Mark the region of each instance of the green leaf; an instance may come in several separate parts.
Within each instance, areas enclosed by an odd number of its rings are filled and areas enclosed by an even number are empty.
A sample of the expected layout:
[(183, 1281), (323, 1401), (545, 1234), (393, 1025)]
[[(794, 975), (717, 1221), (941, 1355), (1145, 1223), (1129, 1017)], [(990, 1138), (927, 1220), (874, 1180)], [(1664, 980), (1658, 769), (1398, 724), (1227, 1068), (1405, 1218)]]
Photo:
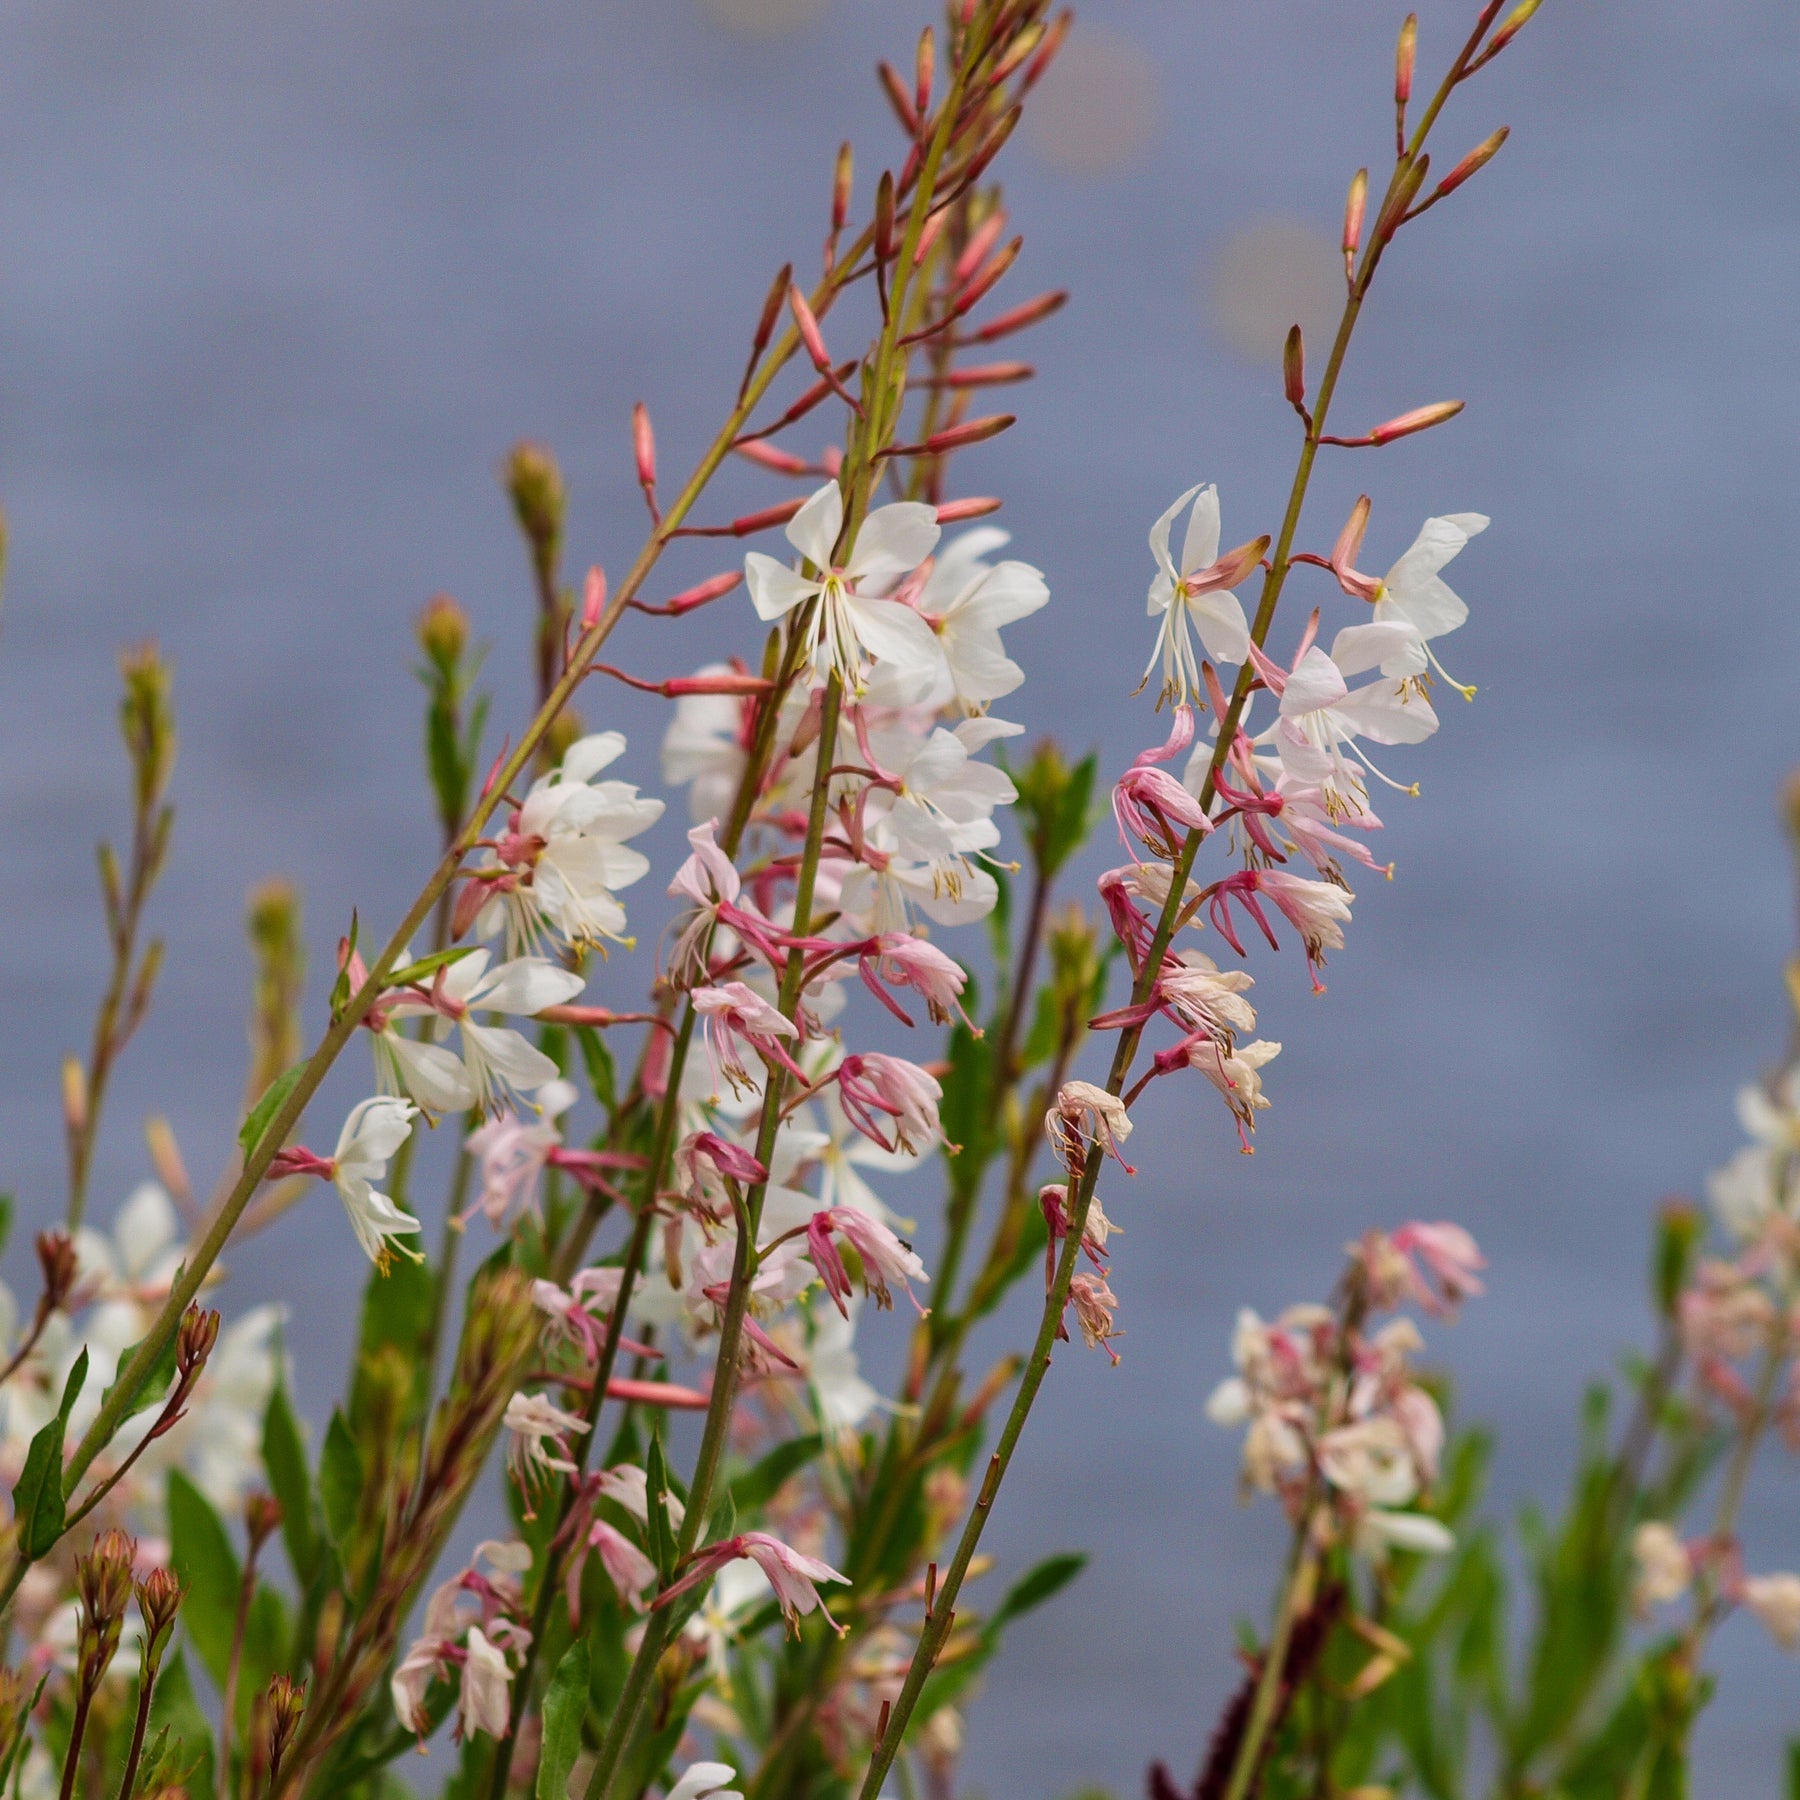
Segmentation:
[(321, 1458), (319, 1485), (325, 1525), (334, 1543), (341, 1549), (347, 1543), (356, 1523), (363, 1481), (362, 1459), (341, 1410), (334, 1410), (325, 1438)]
[[(164, 1400), (175, 1379), (179, 1329), (170, 1334), (136, 1393), (120, 1416), (121, 1424)], [(142, 1344), (141, 1340), (128, 1348), (119, 1359), (117, 1366), (122, 1376)], [(102, 1404), (109, 1402), (120, 1383), (116, 1379), (105, 1391)]]
[(820, 1454), (823, 1448), (823, 1439), (818, 1433), (790, 1439), (777, 1445), (752, 1466), (729, 1483), (726, 1491), (740, 1514), (751, 1513), (764, 1507), (790, 1478)]
[(668, 1472), (658, 1432), (651, 1439), (646, 1465), (647, 1507), (648, 1516), (647, 1527), (651, 1557), (665, 1583), (671, 1578), (676, 1560), (676, 1546), (667, 1507)]
[[(15, 1206), (14, 1197), (9, 1193), (0, 1193), (0, 1252), (3, 1252), (10, 1236)], [(0, 1791), (4, 1786), (4, 1776), (0, 1774)]]
[(451, 965), (473, 953), (480, 946), (462, 945), (432, 953), (390, 974), (386, 979), (386, 987), (391, 988), (416, 984), (424, 981), (439, 969)]
[(587, 1705), (589, 1676), (589, 1654), (586, 1639), (577, 1639), (558, 1663), (545, 1694), (542, 1707), (542, 1743), (536, 1788), (537, 1800), (565, 1800), (568, 1780), (581, 1746), (581, 1726)]
[(597, 1102), (610, 1114), (616, 1108), (616, 1072), (612, 1056), (601, 1032), (593, 1026), (576, 1027), (574, 1034), (583, 1059), (591, 1089)]
[(271, 1121), (295, 1089), (305, 1069), (305, 1063), (297, 1063), (270, 1083), (240, 1129), (238, 1140), (246, 1157), (252, 1155), (261, 1141)]
[(972, 1192), (979, 1183), (998, 1123), (993, 1117), (992, 1096), (994, 1054), (988, 1037), (977, 1037), (960, 1024), (951, 1033), (949, 1045), (950, 1075), (945, 1079), (940, 1115), (946, 1142), (960, 1146), (960, 1152), (950, 1159), (949, 1180), (958, 1193)]
[(987, 1633), (997, 1635), (1007, 1624), (1048, 1601), (1082, 1572), (1088, 1560), (1086, 1554), (1064, 1553), (1046, 1558), (1031, 1569), (1009, 1589), (985, 1627)]
[(168, 1475), (168, 1505), (172, 1562), (186, 1592), (181, 1615), (188, 1635), (209, 1675), (222, 1691), (227, 1674), (241, 1575), (225, 1527), (206, 1498), (186, 1475), (177, 1469)]
[(48, 1679), (48, 1670), (39, 1681), (29, 1704), (20, 1715), (18, 1731), (0, 1762), (0, 1796), (3, 1796), (15, 1769), (30, 1742), (29, 1729), (31, 1718), (35, 1713)]
[(68, 1417), (85, 1381), (89, 1359), (85, 1346), (70, 1371), (56, 1416), (33, 1437), (21, 1475), (13, 1490), (14, 1515), (21, 1543), (28, 1556), (34, 1560), (48, 1553), (62, 1534), (66, 1517), (63, 1462), (64, 1442)]
[(282, 1508), (282, 1532), (291, 1565), (302, 1588), (310, 1587), (318, 1571), (322, 1554), (317, 1512), (302, 1435), (283, 1380), (276, 1379), (265, 1413), (262, 1442), (262, 1460), (274, 1495)]
[[(156, 1686), (151, 1707), (151, 1727), (169, 1730), (174, 1741), (165, 1764), (165, 1773), (186, 1769), (186, 1757), (198, 1758), (182, 1783), (191, 1794), (209, 1795), (214, 1791), (212, 1730), (196, 1699), (183, 1650), (178, 1650), (164, 1666)], [(139, 1793), (149, 1792), (140, 1784)]]

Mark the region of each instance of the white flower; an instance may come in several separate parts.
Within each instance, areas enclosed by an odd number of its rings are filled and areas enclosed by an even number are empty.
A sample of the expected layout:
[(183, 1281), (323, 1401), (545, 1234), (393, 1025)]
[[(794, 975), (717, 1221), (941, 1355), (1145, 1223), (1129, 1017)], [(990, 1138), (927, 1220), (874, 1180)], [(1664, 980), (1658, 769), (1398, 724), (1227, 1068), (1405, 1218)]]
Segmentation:
[(1633, 1589), (1634, 1604), (1642, 1609), (1676, 1600), (1688, 1589), (1694, 1574), (1692, 1557), (1679, 1536), (1668, 1524), (1658, 1521), (1648, 1521), (1639, 1525), (1633, 1535), (1631, 1549), (1639, 1571)]
[[(459, 1028), (468, 1097), (462, 1104), (491, 1109), (498, 1089), (511, 1089), (522, 1094), (558, 1080), (560, 1073), (555, 1062), (511, 1028), (476, 1024), (472, 1015), (480, 1011), (527, 1017), (575, 998), (586, 985), (583, 977), (543, 958), (520, 957), (489, 968), (489, 952), (479, 948), (440, 970), (427, 997), (403, 993), (390, 1007), (395, 1018), (435, 1013), (435, 1032), (440, 1039)], [(392, 1048), (411, 1041), (390, 1030), (376, 1039)]]
[[(997, 807), (1011, 804), (1017, 796), (1013, 783), (1001, 770), (975, 760), (971, 751), (1002, 731), (1009, 735), (1020, 729), (997, 720), (967, 720), (954, 731), (937, 728), (926, 739), (906, 742), (890, 766), (897, 786), (873, 788), (867, 799), (865, 819), (870, 840), (884, 852), (931, 861), (959, 858), (996, 846), (1001, 835), (991, 816)], [(885, 754), (886, 746), (877, 741), (877, 754)]]
[[(1017, 689), (1025, 679), (1022, 669), (1005, 654), (999, 629), (1033, 614), (1048, 602), (1049, 590), (1039, 569), (1011, 559), (992, 566), (983, 559), (1010, 540), (1008, 532), (985, 526), (960, 535), (939, 552), (918, 599), (918, 607), (936, 631), (945, 660), (944, 676), (924, 702), (935, 707), (953, 703), (971, 715)], [(883, 686), (878, 673), (871, 696), (881, 699)]]
[[(754, 716), (754, 703), (740, 696), (715, 694), (684, 694), (678, 698), (661, 746), (661, 779), (670, 787), (689, 786), (690, 814), (695, 823), (726, 816), (733, 802), (748, 758), (745, 720)], [(712, 662), (695, 671), (700, 676), (737, 673), (728, 663)]]
[(1414, 543), (1396, 562), (1378, 588), (1373, 615), (1376, 623), (1402, 623), (1414, 633), (1423, 654), (1450, 685), (1472, 698), (1475, 690), (1453, 681), (1428, 647), (1430, 640), (1459, 628), (1468, 619), (1468, 607), (1440, 577), (1439, 571), (1463, 549), (1470, 539), (1486, 529), (1490, 519), (1476, 512), (1429, 518)]
[(1742, 1582), (1742, 1598), (1780, 1646), (1790, 1652), (1800, 1647), (1800, 1574), (1779, 1573), (1770, 1575), (1749, 1577)]
[(360, 1244), (371, 1260), (385, 1270), (393, 1247), (418, 1260), (416, 1253), (391, 1243), (395, 1237), (419, 1233), (420, 1221), (403, 1211), (372, 1185), (385, 1178), (388, 1161), (410, 1134), (416, 1108), (407, 1101), (378, 1095), (360, 1102), (346, 1118), (332, 1162), (332, 1179)]
[(1421, 1514), (1373, 1507), (1361, 1515), (1357, 1525), (1357, 1548), (1374, 1560), (1380, 1560), (1390, 1547), (1425, 1555), (1445, 1555), (1455, 1548), (1455, 1536), (1440, 1520)]
[(817, 490), (785, 529), (788, 540), (822, 576), (808, 577), (759, 552), (746, 556), (746, 582), (759, 618), (771, 622), (816, 599), (807, 630), (806, 653), (820, 679), (836, 671), (847, 694), (860, 698), (868, 687), (871, 656), (888, 666), (883, 686), (897, 704), (917, 704), (943, 680), (944, 653), (928, 623), (908, 605), (881, 597), (931, 553), (940, 534), (933, 507), (917, 503), (895, 503), (875, 509), (863, 521), (846, 566), (836, 567), (832, 560), (843, 523), (842, 495), (835, 481)]
[(727, 1788), (727, 1784), (736, 1779), (735, 1771), (728, 1765), (716, 1762), (699, 1762), (690, 1765), (669, 1792), (665, 1800), (742, 1800), (742, 1795)]
[(554, 1405), (546, 1396), (515, 1391), (504, 1412), (503, 1427), (511, 1434), (507, 1463), (529, 1506), (531, 1493), (553, 1471), (576, 1473), (576, 1466), (569, 1458), (569, 1434), (584, 1434), (591, 1428), (585, 1420)]
[[(1157, 568), (1147, 595), (1147, 614), (1161, 617), (1157, 647), (1145, 672), (1146, 681), (1160, 658), (1163, 671), (1163, 697), (1187, 703), (1203, 692), (1189, 626), (1196, 629), (1209, 657), (1217, 662), (1240, 663), (1248, 653), (1249, 633), (1242, 605), (1231, 590), (1256, 564), (1236, 553), (1221, 562), (1219, 557), (1220, 511), (1216, 487), (1208, 483), (1188, 489), (1152, 526), (1148, 540)], [(1178, 569), (1169, 549), (1170, 531), (1178, 514), (1191, 499), (1193, 504)]]
[(659, 799), (642, 797), (632, 783), (593, 780), (626, 749), (626, 739), (615, 731), (584, 736), (569, 748), (559, 768), (535, 782), (498, 843), (497, 859), (480, 872), (494, 892), (478, 916), (477, 931), (485, 938), (506, 929), (509, 953), (538, 945), (545, 931), (574, 948), (624, 940), (627, 915), (615, 895), (648, 872), (649, 860), (626, 843), (660, 819), (665, 804)]
[(513, 1673), (503, 1653), (488, 1640), (478, 1625), (469, 1628), (459, 1699), (459, 1720), (464, 1738), (479, 1730), (501, 1740), (507, 1735), (510, 1717), (510, 1685)]

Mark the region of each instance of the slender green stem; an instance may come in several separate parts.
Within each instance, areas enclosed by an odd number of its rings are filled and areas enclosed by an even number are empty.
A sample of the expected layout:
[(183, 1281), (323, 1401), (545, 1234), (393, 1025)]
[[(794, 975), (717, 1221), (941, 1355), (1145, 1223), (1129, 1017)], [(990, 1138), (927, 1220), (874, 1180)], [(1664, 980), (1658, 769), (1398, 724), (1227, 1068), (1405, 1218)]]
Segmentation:
[(118, 1800), (132, 1800), (140, 1767), (159, 1668), (150, 1658), (146, 1649), (134, 1719), (133, 1731)]
[(1310, 1582), (1313, 1568), (1310, 1538), (1310, 1507), (1295, 1528), (1278, 1607), (1252, 1699), (1251, 1708), (1224, 1800), (1247, 1800), (1261, 1766), (1264, 1743), (1276, 1716), (1294, 1625), (1301, 1611), (1301, 1595)]

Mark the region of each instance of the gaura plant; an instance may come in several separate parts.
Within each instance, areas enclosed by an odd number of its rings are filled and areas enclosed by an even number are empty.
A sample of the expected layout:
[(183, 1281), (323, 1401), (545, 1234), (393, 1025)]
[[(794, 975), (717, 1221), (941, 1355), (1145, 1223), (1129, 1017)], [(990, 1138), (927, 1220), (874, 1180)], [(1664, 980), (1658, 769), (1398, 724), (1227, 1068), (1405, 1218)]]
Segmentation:
[[(505, 469), (534, 584), (537, 711), (494, 750), (467, 619), (442, 597), (419, 618), (428, 777), (444, 853), (385, 936), (351, 920), (338, 947), (325, 1033), (302, 1054), (299, 901), (278, 883), (253, 898), (252, 1056), (240, 1139), (210, 1196), (195, 1191), (168, 1125), (150, 1122), (153, 1172), (103, 1238), (86, 1221), (90, 1167), (111, 1072), (149, 1008), (162, 953), (145, 921), (172, 839), (171, 674), (151, 647), (124, 661), (132, 838), (99, 862), (112, 969), (88, 1053), (64, 1064), (67, 1215), (38, 1239), (42, 1292), (0, 1375), (14, 1511), (0, 1571), (13, 1662), (0, 1681), (0, 1778), (33, 1795), (381, 1796), (416, 1746), (450, 1758), (458, 1800), (951, 1793), (966, 1701), (1011, 1622), (1078, 1575), (1080, 1557), (1054, 1557), (986, 1596), (981, 1539), (1059, 1342), (1118, 1355), (1110, 1208), (1128, 1219), (1132, 1111), (1173, 1081), (1207, 1095), (1219, 1141), (1250, 1150), (1280, 1046), (1256, 1036), (1251, 954), (1297, 948), (1316, 991), (1377, 861), (1369, 841), (1450, 689), (1437, 644), (1468, 616), (1443, 571), (1488, 524), (1473, 511), (1429, 518), (1383, 576), (1364, 568), (1369, 498), (1315, 551), (1301, 526), (1317, 457), (1384, 446), (1448, 422), (1455, 400), (1334, 431), (1337, 382), (1387, 249), (1499, 152), (1504, 129), (1437, 174), (1429, 147), (1449, 102), (1511, 43), (1538, 6), (1485, 4), (1435, 87), (1415, 97), (1415, 20), (1399, 36), (1391, 170), (1351, 179), (1343, 223), (1344, 310), (1322, 360), (1289, 332), (1282, 381), (1299, 436), (1294, 480), (1271, 526), (1227, 547), (1218, 489), (1172, 467), (1149, 535), (1145, 749), (1111, 786), (1122, 863), (1100, 876), (1097, 913), (1058, 894), (1096, 819), (1097, 760), (1014, 746), (1023, 674), (1001, 634), (1052, 602), (1049, 583), (952, 477), (1015, 419), (976, 408), (1034, 371), (1007, 351), (1066, 298), (1001, 294), (1022, 252), (995, 176), (1000, 156), (1071, 25), (1041, 0), (954, 0), (905, 73), (879, 67), (900, 148), (871, 185), (838, 153), (819, 268), (774, 273), (721, 427), (684, 480), (668, 481), (644, 405), (629, 436), (650, 530), (622, 577), (567, 577), (564, 487), (550, 452), (521, 445)], [(1415, 1221), (1359, 1240), (1335, 1303), (1241, 1322), (1212, 1416), (1246, 1429), (1245, 1480), (1286, 1506), (1295, 1543), (1275, 1611), (1195, 1793), (1335, 1792), (1391, 1774), (1450, 1792), (1398, 1705), (1435, 1667), (1417, 1571), (1446, 1558), (1449, 1609), (1487, 1540), (1454, 1533), (1469, 1491), (1404, 1308), (1442, 1315), (1479, 1288), (1480, 1251), (1456, 1224)], [(371, 1267), (345, 1396), (312, 1451), (293, 1409), (274, 1310), (208, 1311), (225, 1248), (315, 1195), (330, 1184)], [(661, 780), (687, 796), (689, 852), (666, 883), (677, 911), (652, 948), (631, 936), (646, 833), (667, 803), (642, 791), (623, 735), (582, 725), (615, 680), (670, 700)], [(1646, 1600), (1701, 1594), (1686, 1670), (1719, 1608), (1740, 1601), (1780, 1621), (1788, 1577), (1744, 1577), (1721, 1529), (1699, 1544), (1646, 1517), (1636, 1487), (1607, 1544), (1635, 1520)], [(1717, 1321), (1707, 1380), (1723, 1394), (1756, 1264), (1678, 1290), (1683, 1345)], [(724, 523), (701, 522), (712, 478), (734, 456), (795, 487), (790, 497)], [(863, 1375), (854, 1328), (869, 1302), (914, 1317), (895, 1394)], [(707, 648), (663, 651), (689, 674), (638, 675), (603, 659), (629, 618), (692, 639), (701, 610)], [(991, 1369), (970, 1364), (973, 1328), (1041, 1280), (1036, 1331)], [(426, 1129), (456, 1138), (455, 1178), (429, 1252), (413, 1161)], [(469, 1499), (496, 1467), (513, 1529), (443, 1567)], [(308, 1113), (329, 1069), (367, 1054), (370, 1091), (337, 1127)], [(942, 1207), (917, 1239), (897, 1208), (927, 1165), (942, 1176)], [(721, 539), (757, 541), (736, 567), (695, 563), (649, 601), (662, 569)], [(1524, 1732), (1508, 1768), (1523, 1793), (1548, 1742)], [(1680, 1369), (1660, 1363), (1644, 1404), (1662, 1422)], [(1315, 586), (1310, 612), (1280, 611), (1291, 577)], [(1772, 1418), (1770, 1375), (1741, 1404)]]

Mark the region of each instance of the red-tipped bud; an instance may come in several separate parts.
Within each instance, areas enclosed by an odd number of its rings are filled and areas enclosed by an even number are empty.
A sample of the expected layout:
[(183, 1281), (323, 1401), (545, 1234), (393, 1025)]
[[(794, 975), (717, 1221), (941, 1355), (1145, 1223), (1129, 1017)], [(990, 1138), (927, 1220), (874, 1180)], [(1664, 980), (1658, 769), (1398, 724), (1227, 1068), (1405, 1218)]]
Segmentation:
[(1003, 117), (960, 175), (959, 185), (965, 187), (975, 184), (997, 156), (1016, 127), (1022, 114), (1022, 108), (1016, 103)]
[(882, 61), (878, 66), (879, 81), (902, 128), (910, 137), (917, 139), (920, 129), (920, 121), (902, 77), (888, 62)]
[(996, 207), (970, 236), (952, 271), (952, 284), (959, 288), (967, 282), (997, 242), (1006, 225), (1008, 216), (1003, 207)]
[(1303, 411), (1305, 400), (1304, 349), (1301, 326), (1296, 323), (1291, 326), (1284, 343), (1283, 368), (1284, 395), (1290, 405)]
[(788, 290), (788, 306), (807, 352), (815, 367), (823, 373), (829, 373), (832, 365), (818, 323), (806, 298), (796, 283), (790, 282)]
[(969, 281), (957, 297), (952, 316), (961, 317), (971, 310), (1004, 276), (1016, 260), (1022, 248), (1022, 237), (1016, 235), (1008, 245), (994, 254), (988, 261)]
[(79, 1269), (79, 1260), (73, 1241), (65, 1232), (58, 1230), (37, 1234), (36, 1251), (43, 1279), (43, 1305), (47, 1312), (56, 1310), (65, 1304), (74, 1285)]
[(1421, 153), (1403, 172), (1387, 198), (1375, 222), (1374, 235), (1378, 247), (1385, 245), (1404, 222), (1429, 173), (1431, 159), (1428, 153)]
[(1510, 128), (1504, 126), (1498, 129), (1462, 159), (1439, 183), (1433, 197), (1434, 201), (1453, 192), (1493, 159), (1509, 136)]
[(1004, 361), (953, 369), (941, 377), (927, 377), (914, 385), (927, 388), (937, 387), (956, 391), (1015, 383), (1032, 378), (1035, 374), (1034, 365), (1021, 361)]
[(999, 497), (971, 497), (942, 504), (936, 508), (936, 517), (940, 527), (991, 514), (1000, 510), (1003, 503)]
[(746, 459), (779, 474), (794, 476), (803, 476), (813, 472), (813, 468), (805, 459), (783, 450), (760, 438), (733, 445), (735, 452)]
[(942, 209), (928, 216), (922, 229), (914, 255), (914, 267), (922, 266), (934, 247), (948, 220), (948, 209)]
[(177, 1371), (182, 1377), (189, 1378), (203, 1368), (217, 1342), (221, 1321), (220, 1313), (191, 1304), (187, 1309), (178, 1328), (176, 1356)]
[(171, 1568), (160, 1566), (151, 1569), (135, 1588), (141, 1615), (148, 1635), (152, 1654), (158, 1655), (175, 1623), (184, 1595), (178, 1579)]
[(933, 84), (935, 60), (935, 36), (930, 26), (926, 26), (921, 33), (916, 54), (913, 105), (915, 117), (922, 119), (929, 113)]
[(1074, 22), (1072, 10), (1065, 9), (1050, 25), (1040, 46), (1025, 71), (1021, 81), (1021, 92), (1029, 92), (1045, 74), (1066, 41)]
[(1397, 106), (1403, 109), (1411, 98), (1416, 56), (1418, 22), (1416, 14), (1409, 14), (1403, 23), (1398, 38), (1396, 55), (1395, 98)]
[(1360, 247), (1368, 190), (1368, 169), (1362, 168), (1357, 171), (1350, 184), (1346, 201), (1342, 244), (1347, 270)]
[(721, 573), (674, 596), (660, 608), (643, 610), (655, 610), (673, 618), (707, 604), (734, 590), (742, 581), (742, 572), (737, 569)]
[(885, 454), (896, 455), (914, 454), (941, 455), (996, 437), (1015, 423), (1015, 415), (991, 415), (951, 426), (934, 434), (919, 445), (890, 450)]
[(805, 503), (806, 497), (802, 496), (752, 514), (739, 516), (719, 533), (708, 533), (708, 535), (728, 535), (739, 538), (786, 523), (794, 517)]
[(849, 212), (853, 183), (854, 157), (852, 143), (845, 141), (838, 152), (834, 172), (832, 203), (832, 231), (834, 235), (842, 229)]
[(656, 463), (654, 433), (645, 404), (641, 402), (634, 405), (632, 416), (632, 438), (638, 483), (648, 492), (654, 489), (656, 478)]
[(1466, 402), (1456, 400), (1436, 403), (1417, 408), (1377, 426), (1369, 434), (1369, 441), (1375, 445), (1382, 445), (1400, 438), (1430, 429), (1458, 415), (1464, 408)]
[(585, 582), (580, 628), (584, 634), (596, 628), (600, 622), (605, 610), (608, 589), (605, 571), (596, 564), (588, 571)]
[(1331, 567), (1341, 576), (1346, 571), (1354, 570), (1361, 550), (1372, 505), (1370, 496), (1362, 495), (1357, 500), (1333, 547), (1330, 559)]
[(766, 297), (753, 340), (752, 362), (759, 358), (769, 342), (792, 276), (792, 264), (784, 264), (774, 279)]
[(884, 171), (878, 186), (874, 218), (874, 246), (877, 260), (884, 263), (892, 259), (895, 246), (894, 230), (895, 192), (891, 171)]
[(1043, 294), (990, 320), (971, 333), (964, 341), (971, 344), (988, 344), (1026, 328), (1057, 312), (1067, 303), (1067, 291), (1058, 290)]
[(1542, 4), (1542, 0), (1525, 0), (1501, 23), (1483, 53), (1483, 61), (1497, 54), (1506, 47), (1531, 18)]

